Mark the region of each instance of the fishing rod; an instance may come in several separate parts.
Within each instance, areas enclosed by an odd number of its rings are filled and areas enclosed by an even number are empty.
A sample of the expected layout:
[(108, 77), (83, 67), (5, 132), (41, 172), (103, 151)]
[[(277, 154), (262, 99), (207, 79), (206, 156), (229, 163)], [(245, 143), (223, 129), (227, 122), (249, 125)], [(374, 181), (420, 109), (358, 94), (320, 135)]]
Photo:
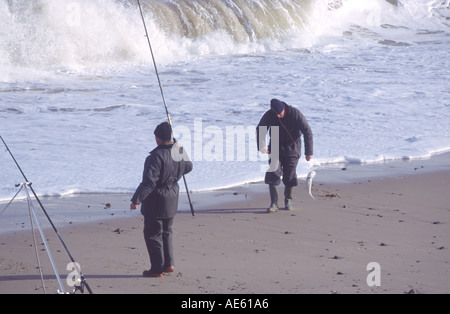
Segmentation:
[[(138, 4), (146, 35), (152, 58), (154, 67), (158, 82), (162, 99), (165, 109), (168, 121), (171, 127), (172, 127), (172, 123), (170, 115), (168, 109), (162, 85), (159, 74), (158, 69), (153, 50), (148, 32), (140, 0), (136, 0)], [(185, 175), (183, 175), (183, 178), (189, 202), (192, 215), (193, 216), (195, 216), (195, 212), (192, 201), (191, 200), (190, 194)], [(175, 138), (174, 137), (174, 142), (177, 142)]]
[[(32, 183), (28, 179), (19, 164), (1, 135), (0, 134), (0, 138), (13, 160), (26, 182), (28, 187), (29, 187), (42, 210), (49, 222), (54, 231), (58, 237), (69, 257), (73, 264), (76, 265), (76, 263), (68, 248), (62, 238), (53, 222), (36, 193), (32, 186)], [(76, 270), (80, 277), (81, 282), (80, 285), (75, 287), (83, 293), (84, 291), (84, 287), (86, 287), (89, 293), (93, 295), (93, 293), (85, 278), (80, 269), (76, 269)]]

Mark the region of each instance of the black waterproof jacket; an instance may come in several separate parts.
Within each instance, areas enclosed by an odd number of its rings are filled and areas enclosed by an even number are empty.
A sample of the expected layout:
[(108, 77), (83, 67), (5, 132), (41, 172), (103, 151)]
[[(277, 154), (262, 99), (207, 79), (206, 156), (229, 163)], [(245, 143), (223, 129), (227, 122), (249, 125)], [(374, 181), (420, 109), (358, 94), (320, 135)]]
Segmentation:
[[(283, 118), (278, 118), (276, 112), (271, 109), (264, 114), (257, 128), (257, 140), (258, 150), (260, 150), (260, 146), (265, 144), (265, 137), (260, 139), (259, 135), (259, 126), (264, 127), (265, 133), (266, 135), (268, 129), (275, 126), (279, 127), (279, 149), (280, 156), (293, 157), (300, 157), (301, 153), (301, 143), (302, 145), (301, 137), (303, 134), (305, 143), (305, 156), (313, 156), (313, 134), (310, 126), (307, 120), (299, 110), (286, 104), (285, 103), (286, 113)], [(271, 142), (268, 147), (269, 151), (272, 151), (271, 147), (273, 140), (271, 136)]]
[(142, 182), (137, 189), (132, 199), (132, 203), (138, 205), (142, 204), (141, 212), (144, 216), (156, 219), (171, 218), (175, 216), (178, 209), (179, 191), (178, 181), (186, 174), (192, 171), (193, 165), (191, 161), (188, 161), (187, 157), (180, 161), (175, 161), (172, 157), (171, 151), (174, 144), (170, 143), (160, 145), (154, 150), (150, 154), (147, 158), (145, 164)]

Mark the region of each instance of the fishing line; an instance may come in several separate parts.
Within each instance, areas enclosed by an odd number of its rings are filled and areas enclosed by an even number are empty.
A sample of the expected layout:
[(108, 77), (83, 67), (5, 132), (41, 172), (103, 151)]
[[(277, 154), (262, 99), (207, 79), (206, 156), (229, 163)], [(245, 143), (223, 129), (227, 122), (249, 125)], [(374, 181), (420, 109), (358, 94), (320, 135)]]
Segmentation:
[[(144, 27), (147, 40), (150, 50), (153, 62), (154, 67), (158, 82), (162, 99), (165, 109), (169, 124), (172, 128), (172, 123), (170, 115), (168, 109), (162, 85), (160, 78), (156, 61), (151, 43), (150, 36), (149, 36), (145, 20), (144, 15), (140, 1), (141, 0), (137, 0), (140, 12)], [(186, 191), (191, 210), (192, 216), (195, 216), (195, 213), (192, 201), (191, 200), (190, 194), (185, 175), (183, 175), (183, 179), (186, 189)], [(176, 144), (176, 140), (174, 137), (174, 141)]]

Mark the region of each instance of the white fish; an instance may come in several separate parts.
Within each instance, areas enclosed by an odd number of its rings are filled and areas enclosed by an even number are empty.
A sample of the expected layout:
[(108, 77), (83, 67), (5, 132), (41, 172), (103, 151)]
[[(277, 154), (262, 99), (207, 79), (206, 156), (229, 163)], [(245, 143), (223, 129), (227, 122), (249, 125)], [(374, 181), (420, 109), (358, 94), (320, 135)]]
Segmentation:
[(315, 176), (316, 176), (316, 172), (314, 171), (310, 171), (307, 176), (306, 183), (309, 195), (315, 200), (314, 196), (312, 194), (312, 190), (311, 192), (312, 187), (312, 183)]

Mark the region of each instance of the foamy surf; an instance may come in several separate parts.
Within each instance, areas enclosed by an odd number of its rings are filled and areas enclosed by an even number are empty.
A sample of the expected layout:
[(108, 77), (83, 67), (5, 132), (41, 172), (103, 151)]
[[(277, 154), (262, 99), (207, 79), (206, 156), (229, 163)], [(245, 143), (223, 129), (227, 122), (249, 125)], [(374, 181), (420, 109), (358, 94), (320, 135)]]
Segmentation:
[[(209, 55), (250, 54), (296, 48), (309, 48), (319, 42), (322, 37), (348, 35), (373, 36), (377, 33), (403, 36), (411, 29), (434, 32), (444, 30), (448, 25), (448, 1), (392, 1), (379, 0), (367, 1), (347, 0), (337, 1), (323, 0), (247, 1), (243, 0), (211, 1), (198, 0), (194, 1), (176, 0), (167, 1), (145, 0), (143, 6), (158, 61), (163, 64), (192, 60)], [(0, 65), (6, 69), (26, 68), (38, 71), (44, 69), (54, 71), (62, 70), (75, 71), (91, 70), (100, 66), (108, 68), (126, 64), (149, 64), (147, 47), (142, 39), (142, 27), (136, 2), (132, 0), (75, 0), (71, 1), (43, 0), (30, 2), (26, 0), (8, 1), (0, 0), (1, 28)]]

